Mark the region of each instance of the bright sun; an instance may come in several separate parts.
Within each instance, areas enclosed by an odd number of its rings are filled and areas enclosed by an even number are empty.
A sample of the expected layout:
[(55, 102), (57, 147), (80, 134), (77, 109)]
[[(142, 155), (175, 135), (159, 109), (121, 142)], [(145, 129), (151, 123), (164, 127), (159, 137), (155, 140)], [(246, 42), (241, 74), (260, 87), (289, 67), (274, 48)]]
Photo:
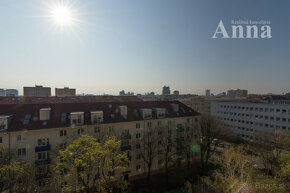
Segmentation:
[(66, 33), (75, 33), (76, 28), (80, 27), (78, 26), (81, 22), (80, 18), (80, 14), (79, 10), (80, 6), (75, 2), (77, 1), (67, 0), (55, 0), (53, 1), (44, 1), (44, 4), (47, 9), (47, 13), (46, 17), (50, 20), (51, 24), (51, 29), (55, 32), (59, 32), (63, 34)]
[(73, 17), (70, 9), (67, 7), (61, 6), (57, 6), (59, 7), (54, 7), (52, 10), (52, 17), (55, 22), (59, 25), (63, 26), (67, 25), (71, 25), (73, 20)]

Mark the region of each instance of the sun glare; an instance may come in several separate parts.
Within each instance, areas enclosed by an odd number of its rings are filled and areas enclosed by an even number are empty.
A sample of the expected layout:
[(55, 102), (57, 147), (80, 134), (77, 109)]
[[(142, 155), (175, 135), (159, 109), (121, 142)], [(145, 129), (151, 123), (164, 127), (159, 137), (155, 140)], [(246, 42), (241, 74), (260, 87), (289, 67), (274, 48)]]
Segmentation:
[(54, 33), (58, 33), (59, 31), (63, 36), (66, 32), (66, 34), (76, 34), (76, 28), (77, 28), (81, 27), (79, 26), (81, 22), (79, 8), (80, 10), (80, 5), (75, 2), (77, 1), (65, 0), (55, 0), (53, 1), (44, 1), (44, 5), (46, 8), (47, 15), (46, 13), (45, 17), (49, 19), (51, 27), (50, 28)]
[(72, 20), (73, 20), (71, 12), (71, 10), (69, 10), (69, 9), (65, 7), (60, 6), (58, 7), (53, 8), (52, 12), (52, 16), (55, 22), (60, 25), (64, 25), (71, 24)]

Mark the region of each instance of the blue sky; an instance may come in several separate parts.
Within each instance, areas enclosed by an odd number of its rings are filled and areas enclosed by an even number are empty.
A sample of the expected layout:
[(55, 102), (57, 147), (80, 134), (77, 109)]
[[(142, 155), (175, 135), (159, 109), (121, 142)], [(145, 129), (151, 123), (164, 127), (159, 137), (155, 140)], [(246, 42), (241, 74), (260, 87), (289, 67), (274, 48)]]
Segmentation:
[[(79, 11), (77, 19), (81, 21), (76, 24), (72, 31), (67, 30), (61, 34), (60, 30), (52, 31), (52, 21), (45, 17), (48, 10), (47, 4), (54, 1), (26, 0), (0, 0), (0, 63), (1, 67), (0, 88), (18, 88), (21, 94), (23, 86), (43, 85), (53, 87), (60, 87), (69, 86), (77, 89), (77, 93), (104, 94), (117, 94), (121, 90), (143, 93), (153, 91), (160, 94), (163, 85), (170, 85), (171, 90), (178, 90), (182, 93), (193, 93), (204, 94), (204, 89), (209, 88), (216, 94), (229, 89), (248, 89), (250, 93), (284, 93), (290, 91), (290, 19), (290, 0), (147, 0), (71, 0)], [(223, 20), (226, 28), (230, 30), (230, 23), (231, 19), (240, 20), (267, 20), (271, 21), (272, 39), (212, 39), (211, 37), (216, 29), (219, 21)]]

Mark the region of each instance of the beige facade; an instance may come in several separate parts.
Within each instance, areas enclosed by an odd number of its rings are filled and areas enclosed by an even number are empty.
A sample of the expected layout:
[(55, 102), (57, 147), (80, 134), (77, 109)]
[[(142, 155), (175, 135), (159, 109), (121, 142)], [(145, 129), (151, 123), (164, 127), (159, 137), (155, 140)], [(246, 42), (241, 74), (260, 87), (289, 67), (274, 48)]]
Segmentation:
[[(129, 179), (137, 178), (146, 174), (147, 168), (145, 163), (140, 154), (146, 152), (146, 140), (150, 132), (155, 133), (147, 140), (154, 139), (156, 155), (154, 157), (151, 171), (154, 172), (164, 168), (164, 148), (164, 144), (160, 143), (161, 138), (168, 135), (171, 141), (167, 143), (172, 153), (177, 153), (174, 159), (178, 159), (178, 153), (182, 155), (181, 147), (177, 139), (178, 138), (186, 139), (188, 132), (192, 132), (195, 136), (195, 140), (197, 140), (196, 129), (198, 114), (180, 103), (176, 102), (162, 102), (168, 106), (162, 108), (158, 105), (155, 107), (146, 105), (152, 103), (142, 102), (144, 108), (139, 108), (140, 120), (131, 120), (133, 115), (131, 115), (136, 113), (135, 109), (131, 112), (129, 109), (137, 108), (133, 102), (128, 105), (116, 105), (112, 103), (108, 103), (105, 108), (112, 109), (117, 108), (120, 119), (124, 120), (128, 119), (128, 121), (112, 122), (108, 124), (108, 116), (106, 116), (107, 109), (90, 111), (74, 111), (66, 114), (70, 117), (68, 126), (36, 129), (38, 128), (29, 129), (29, 123), (27, 123), (27, 129), (23, 129), (16, 131), (10, 130), (5, 121), (8, 117), (2, 117), (3, 121), (6, 125), (0, 133), (0, 147), (15, 150), (19, 159), (34, 164), (38, 167), (43, 166), (51, 171), (56, 163), (56, 157), (58, 150), (67, 146), (75, 139), (82, 135), (88, 135), (96, 137), (97, 140), (102, 143), (110, 136), (115, 136), (122, 142), (121, 151), (127, 151), (130, 161), (130, 165), (125, 173)], [(29, 116), (25, 116), (24, 124), (26, 119), (35, 122), (41, 121), (41, 127), (43, 127), (51, 121), (55, 122), (53, 113), (57, 113), (63, 122), (63, 115), (54, 111), (59, 105), (49, 108), (40, 108), (38, 117), (32, 115), (30, 120)], [(110, 118), (115, 119), (119, 117), (116, 113), (113, 118), (111, 113)], [(42, 170), (38, 170), (36, 175), (41, 176)], [(188, 113), (188, 115), (180, 115), (183, 113)]]
[(25, 97), (50, 97), (51, 95), (51, 88), (49, 87), (37, 86), (37, 85), (34, 87), (23, 87), (23, 92)]
[(211, 110), (211, 100), (204, 97), (202, 97), (198, 96), (200, 97), (195, 97), (183, 99), (179, 99), (179, 101), (196, 111), (203, 114), (210, 114)]
[(62, 88), (55, 88), (55, 96), (60, 97), (76, 96), (76, 89), (68, 88), (69, 87), (66, 87)]
[[(128, 179), (133, 179), (146, 176), (147, 166), (141, 156), (142, 147), (144, 142), (142, 139), (150, 128), (159, 129), (158, 132), (164, 131), (162, 126), (168, 126), (168, 129), (172, 138), (172, 153), (177, 153), (176, 139), (177, 135), (184, 135), (184, 133), (178, 133), (176, 127), (181, 124), (182, 126), (189, 125), (191, 130), (196, 123), (196, 116), (194, 117), (188, 117), (164, 119), (149, 120), (128, 122), (104, 124), (84, 125), (60, 128), (53, 128), (37, 130), (29, 130), (14, 132), (1, 133), (0, 137), (2, 140), (0, 147), (8, 148), (16, 150), (18, 158), (42, 168), (41, 170), (37, 170), (36, 176), (41, 176), (48, 171), (52, 170), (56, 161), (56, 152), (61, 148), (65, 147), (80, 135), (90, 135), (96, 137), (99, 142), (103, 142), (109, 136), (113, 135), (122, 141), (121, 149), (128, 152), (130, 164), (126, 171)], [(159, 153), (154, 157), (151, 171), (154, 173), (164, 168), (164, 146), (160, 145), (156, 145), (157, 147), (156, 153)], [(164, 136), (166, 133), (162, 133)]]

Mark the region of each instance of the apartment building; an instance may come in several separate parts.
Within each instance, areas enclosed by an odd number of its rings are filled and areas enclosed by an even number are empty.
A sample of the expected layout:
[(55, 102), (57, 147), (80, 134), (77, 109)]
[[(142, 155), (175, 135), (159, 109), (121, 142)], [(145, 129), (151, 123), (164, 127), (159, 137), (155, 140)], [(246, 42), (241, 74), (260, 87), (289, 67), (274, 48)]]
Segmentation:
[(107, 96), (101, 95), (103, 96), (83, 96), (63, 97), (53, 97), (55, 96), (49, 97), (21, 97), (23, 96), (15, 97), (0, 97), (0, 104), (33, 104), (54, 103), (85, 103), (106, 102), (132, 102), (134, 101), (139, 102), (143, 100), (136, 96)]
[(203, 114), (210, 114), (211, 110), (211, 103), (212, 99), (205, 97), (198, 96), (196, 97), (187, 98), (183, 99), (179, 99), (179, 101), (196, 111)]
[[(47, 170), (51, 170), (50, 166), (55, 163), (53, 153), (55, 149), (65, 147), (74, 139), (83, 134), (95, 136), (100, 143), (106, 138), (103, 136), (114, 135), (123, 141), (122, 142), (121, 150), (124, 151), (128, 150), (128, 155), (131, 161), (127, 171), (123, 174), (129, 179), (133, 179), (140, 175), (144, 175), (144, 171), (146, 171), (146, 164), (142, 161), (139, 150), (142, 146), (142, 140), (150, 129), (158, 129), (158, 136), (164, 135), (164, 127), (168, 135), (172, 135), (172, 140), (177, 135), (183, 135), (185, 130), (194, 129), (197, 122), (198, 113), (185, 105), (177, 101), (160, 101), (156, 102), (132, 101), (130, 102), (106, 102), (84, 103), (55, 103), (21, 104), (0, 105), (0, 147), (5, 148), (16, 149), (18, 157), (39, 167), (46, 166)], [(162, 151), (158, 151), (158, 156), (154, 159), (152, 167), (153, 172), (158, 170), (163, 167), (162, 158)], [(40, 184), (43, 177), (43, 173), (48, 172), (40, 169), (37, 174)], [(171, 151), (180, 151), (181, 146), (177, 147)]]
[(235, 90), (228, 90), (227, 92), (227, 96), (230, 98), (238, 98), (247, 97), (248, 95), (248, 90), (242, 90), (239, 89)]
[(5, 89), (7, 90), (3, 89), (0, 89), (0, 96), (3, 96), (1, 97), (6, 96), (18, 96), (18, 90), (16, 89)]
[(1, 97), (6, 96), (6, 94), (5, 89), (0, 89), (0, 95)]
[(76, 95), (76, 89), (71, 88), (67, 87), (63, 87), (65, 88), (55, 88), (55, 96), (59, 97), (63, 97), (74, 96)]
[(284, 102), (274, 101), (213, 101), (211, 104), (211, 113), (217, 117), (221, 120), (239, 137), (245, 140), (253, 141), (258, 139), (259, 132), (269, 129), (277, 129), (286, 131), (290, 130), (290, 105), (289, 101)]
[(23, 87), (23, 92), (25, 97), (50, 97), (51, 95), (51, 88), (49, 87), (37, 86), (37, 85), (34, 87)]

